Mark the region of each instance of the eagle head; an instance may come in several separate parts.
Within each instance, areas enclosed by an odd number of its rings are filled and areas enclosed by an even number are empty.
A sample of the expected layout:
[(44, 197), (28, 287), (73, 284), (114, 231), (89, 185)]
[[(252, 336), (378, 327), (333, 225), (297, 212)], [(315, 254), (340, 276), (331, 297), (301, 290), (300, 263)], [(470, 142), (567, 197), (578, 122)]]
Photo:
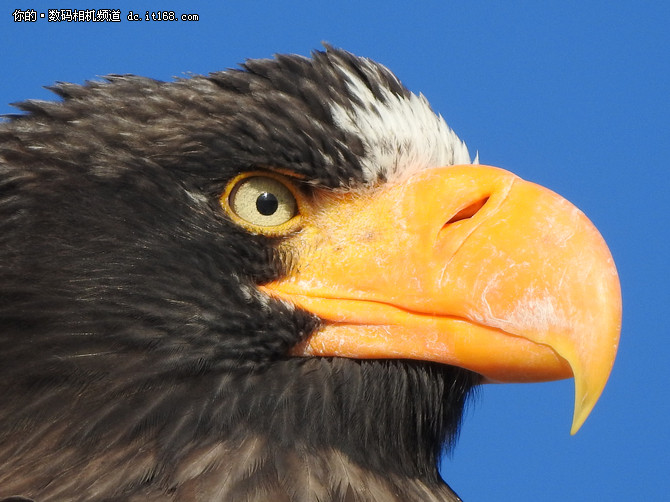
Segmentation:
[(575, 429), (579, 427), (599, 397), (613, 364), (619, 333), (621, 305), (616, 270), (602, 238), (582, 213), (558, 195), (497, 168), (473, 163), (465, 145), (423, 98), (408, 91), (388, 69), (374, 62), (331, 47), (308, 58), (291, 55), (247, 62), (240, 68), (168, 82), (117, 74), (83, 85), (60, 83), (50, 88), (62, 99), (57, 102), (27, 101), (16, 105), (22, 110), (0, 126), (0, 497), (23, 496), (41, 500), (457, 500), (435, 467), (443, 447), (455, 439), (466, 398), (478, 383), (543, 381), (574, 376), (576, 384)]

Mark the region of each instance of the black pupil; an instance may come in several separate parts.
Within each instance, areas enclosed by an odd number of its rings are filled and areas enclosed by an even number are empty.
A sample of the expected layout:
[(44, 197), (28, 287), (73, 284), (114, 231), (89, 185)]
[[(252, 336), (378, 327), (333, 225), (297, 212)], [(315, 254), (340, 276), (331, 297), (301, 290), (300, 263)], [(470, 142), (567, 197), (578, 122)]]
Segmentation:
[(258, 197), (256, 201), (256, 207), (260, 214), (265, 216), (269, 216), (275, 213), (278, 207), (278, 199), (274, 194), (266, 192), (262, 192)]

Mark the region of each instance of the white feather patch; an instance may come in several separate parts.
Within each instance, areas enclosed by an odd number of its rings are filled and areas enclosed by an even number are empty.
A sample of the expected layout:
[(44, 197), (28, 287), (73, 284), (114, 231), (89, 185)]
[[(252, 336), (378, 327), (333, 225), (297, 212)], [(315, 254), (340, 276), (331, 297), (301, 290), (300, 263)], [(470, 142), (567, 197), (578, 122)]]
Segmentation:
[[(343, 72), (348, 79), (348, 86), (351, 92), (360, 99), (362, 105), (355, 105), (353, 110), (339, 105), (332, 105), (331, 110), (338, 127), (360, 137), (364, 142), (367, 153), (363, 160), (364, 177), (369, 183), (384, 177), (390, 181), (402, 180), (426, 168), (472, 163), (467, 147), (447, 124), (441, 116), (435, 114), (424, 96), (412, 94), (408, 97), (399, 96), (386, 89), (382, 89), (385, 100), (377, 99), (367, 85), (356, 75), (343, 68)], [(371, 73), (379, 73), (373, 65), (366, 69)]]

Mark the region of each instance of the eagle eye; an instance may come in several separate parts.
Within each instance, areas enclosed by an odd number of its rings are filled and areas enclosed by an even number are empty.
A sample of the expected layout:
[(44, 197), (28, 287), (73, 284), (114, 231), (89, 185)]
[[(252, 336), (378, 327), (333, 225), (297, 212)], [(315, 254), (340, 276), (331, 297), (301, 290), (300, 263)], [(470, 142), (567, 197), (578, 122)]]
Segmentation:
[(290, 221), (298, 214), (298, 206), (295, 195), (285, 182), (276, 177), (260, 174), (239, 177), (231, 183), (231, 187), (222, 198), (222, 202), (231, 212), (245, 223), (254, 227), (261, 227), (260, 231), (281, 226)]

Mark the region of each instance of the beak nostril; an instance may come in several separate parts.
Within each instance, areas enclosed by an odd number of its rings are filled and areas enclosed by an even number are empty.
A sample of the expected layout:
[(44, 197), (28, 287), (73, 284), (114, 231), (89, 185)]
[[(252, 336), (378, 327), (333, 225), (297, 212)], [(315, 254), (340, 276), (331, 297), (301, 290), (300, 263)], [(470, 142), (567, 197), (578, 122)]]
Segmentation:
[(455, 223), (459, 221), (473, 217), (486, 203), (489, 198), (488, 196), (467, 206), (456, 213), (446, 224), (450, 224)]

